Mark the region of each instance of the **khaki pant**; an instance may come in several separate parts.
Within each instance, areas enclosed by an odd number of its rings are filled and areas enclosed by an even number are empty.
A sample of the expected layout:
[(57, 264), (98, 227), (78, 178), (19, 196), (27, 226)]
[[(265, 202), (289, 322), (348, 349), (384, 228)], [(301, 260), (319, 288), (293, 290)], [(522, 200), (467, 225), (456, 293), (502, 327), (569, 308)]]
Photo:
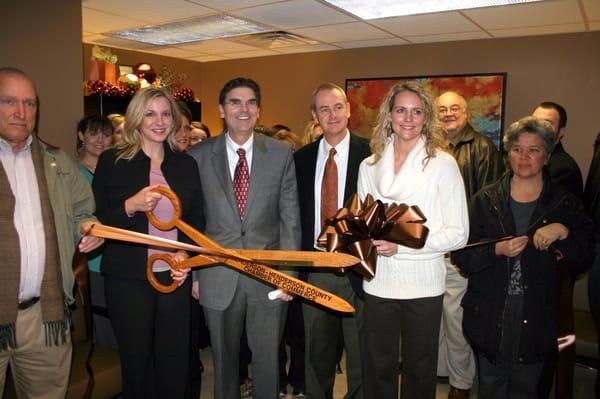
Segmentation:
[(462, 326), (463, 312), (461, 301), (466, 291), (467, 285), (467, 279), (461, 276), (456, 266), (451, 263), (449, 258), (445, 258), (447, 270), (446, 283), (446, 290), (444, 295), (442, 319), (439, 338), (438, 376), (448, 376), (450, 385), (460, 389), (471, 389), (476, 371), (474, 354), (463, 333)]
[(7, 367), (10, 364), (16, 391), (19, 398), (41, 398), (48, 399), (65, 397), (68, 385), (72, 354), (72, 345), (70, 341), (70, 333), (67, 337), (67, 342), (58, 346), (46, 346), (44, 329), (42, 321), (41, 305), (39, 302), (28, 309), (19, 311), (16, 323), (16, 337), (17, 347), (13, 348), (9, 346), (6, 350), (0, 351), (0, 393), (4, 391)]

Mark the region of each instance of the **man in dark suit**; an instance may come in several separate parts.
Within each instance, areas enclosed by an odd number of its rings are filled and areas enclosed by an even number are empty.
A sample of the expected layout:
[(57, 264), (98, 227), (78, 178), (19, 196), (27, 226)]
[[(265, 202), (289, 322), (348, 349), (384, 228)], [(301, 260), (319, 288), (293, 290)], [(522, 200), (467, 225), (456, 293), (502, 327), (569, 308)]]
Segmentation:
[[(324, 249), (316, 247), (316, 240), (322, 228), (324, 218), (334, 216), (322, 214), (326, 205), (322, 195), (327, 184), (331, 188), (331, 180), (326, 179), (329, 158), (334, 159), (336, 171), (334, 179), (337, 186), (333, 211), (339, 209), (356, 191), (359, 166), (362, 160), (370, 154), (368, 140), (349, 133), (347, 126), (350, 115), (350, 108), (345, 92), (336, 84), (327, 83), (320, 86), (313, 92), (311, 108), (313, 119), (324, 129), (322, 138), (298, 150), (294, 155), (301, 208), (302, 238), (302, 250)], [(334, 273), (330, 271), (311, 271), (308, 281), (345, 299), (355, 307), (356, 311), (355, 315), (342, 315), (308, 303), (304, 303), (303, 310), (305, 326), (306, 382), (306, 397), (317, 399), (332, 398), (338, 350), (342, 342), (346, 351), (348, 391), (345, 398), (363, 398), (359, 336), (362, 320), (363, 298), (362, 279), (354, 270), (344, 274)]]
[[(292, 150), (288, 145), (254, 132), (254, 127), (259, 116), (260, 88), (252, 79), (236, 78), (225, 84), (219, 96), (219, 109), (227, 129), (219, 136), (210, 138), (189, 150), (199, 166), (206, 219), (205, 234), (223, 246), (229, 248), (274, 249), (297, 250), (300, 245), (300, 227), (297, 188)], [(278, 350), (286, 314), (287, 302), (293, 298), (284, 291), (277, 300), (270, 301), (267, 296), (273, 287), (223, 265), (196, 270), (194, 280), (198, 282), (199, 300), (203, 306), (210, 335), (215, 370), (214, 399), (239, 399), (238, 370), (240, 338), (245, 323), (249, 347), (252, 352), (253, 398), (275, 399), (278, 394)]]
[(578, 198), (583, 200), (583, 181), (580, 169), (576, 162), (571, 155), (566, 152), (561, 142), (566, 133), (567, 117), (566, 110), (559, 104), (552, 102), (542, 102), (533, 111), (532, 116), (546, 120), (551, 123), (556, 133), (556, 145), (551, 155), (548, 165), (548, 170), (553, 182), (554, 182), (573, 194)]
[[(561, 142), (566, 132), (567, 118), (567, 112), (562, 106), (554, 102), (542, 102), (534, 109), (532, 116), (548, 121), (553, 127), (556, 134), (556, 145), (549, 159), (547, 168), (552, 182), (560, 186), (574, 195), (583, 201), (583, 181), (580, 169), (576, 162), (565, 150)], [(559, 359), (557, 363), (551, 362), (545, 364), (540, 378), (539, 397), (544, 399), (549, 397), (553, 381), (556, 373), (556, 398), (568, 399), (573, 397), (573, 386), (575, 355), (575, 344), (564, 347), (559, 354)], [(585, 272), (589, 265), (560, 261), (559, 266), (558, 277), (559, 281), (558, 294), (559, 301), (558, 318), (558, 331), (560, 337), (574, 332), (573, 309), (572, 299), (573, 295), (573, 286), (578, 274)]]

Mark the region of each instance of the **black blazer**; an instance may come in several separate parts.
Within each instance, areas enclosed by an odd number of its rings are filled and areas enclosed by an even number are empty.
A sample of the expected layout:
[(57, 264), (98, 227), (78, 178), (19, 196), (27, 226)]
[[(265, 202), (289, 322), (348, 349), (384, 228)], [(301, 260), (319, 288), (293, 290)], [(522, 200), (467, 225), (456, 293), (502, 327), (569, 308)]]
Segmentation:
[[(96, 216), (103, 224), (148, 234), (148, 220), (144, 212), (136, 212), (132, 218), (127, 216), (124, 206), (125, 200), (149, 185), (150, 159), (141, 149), (131, 160), (116, 159), (116, 149), (111, 149), (104, 152), (99, 158), (92, 186), (96, 203)], [(165, 142), (165, 154), (161, 169), (170, 187), (179, 197), (182, 208), (182, 220), (201, 231), (204, 227), (204, 221), (200, 180), (197, 165), (193, 158), (186, 154), (174, 152)], [(128, 278), (146, 279), (145, 272), (148, 246), (144, 245), (108, 240), (104, 249), (101, 267), (103, 273), (116, 275)], [(189, 238), (179, 231), (177, 236), (180, 241), (190, 242)]]
[[(317, 158), (321, 137), (316, 141), (305, 146), (298, 150), (294, 155), (299, 198), (302, 233), (302, 242), (301, 246), (302, 250), (314, 250), (314, 224), (315, 202), (314, 182), (316, 171)], [(344, 204), (357, 190), (357, 183), (359, 167), (363, 159), (367, 158), (371, 153), (368, 140), (351, 133), (347, 171), (345, 188), (344, 193)], [(358, 273), (352, 272), (346, 274), (349, 276), (350, 282), (355, 291), (362, 297), (362, 278)]]

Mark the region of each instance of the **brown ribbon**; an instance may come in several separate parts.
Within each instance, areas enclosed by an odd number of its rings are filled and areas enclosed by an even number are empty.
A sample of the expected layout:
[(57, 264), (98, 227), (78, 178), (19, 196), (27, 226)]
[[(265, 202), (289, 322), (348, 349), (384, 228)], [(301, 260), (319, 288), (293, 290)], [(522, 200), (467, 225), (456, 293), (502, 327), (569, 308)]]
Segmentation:
[(404, 204), (385, 204), (379, 200), (375, 200), (369, 193), (362, 202), (355, 192), (344, 208), (339, 209), (334, 217), (327, 219), (326, 223), (317, 240), (319, 245), (326, 248), (328, 252), (345, 252), (355, 256), (361, 260), (353, 269), (369, 280), (375, 276), (377, 252), (372, 242), (373, 239), (390, 241), (408, 247), (418, 249), (423, 247), (426, 241), (429, 230), (424, 224), (427, 220), (418, 207)]

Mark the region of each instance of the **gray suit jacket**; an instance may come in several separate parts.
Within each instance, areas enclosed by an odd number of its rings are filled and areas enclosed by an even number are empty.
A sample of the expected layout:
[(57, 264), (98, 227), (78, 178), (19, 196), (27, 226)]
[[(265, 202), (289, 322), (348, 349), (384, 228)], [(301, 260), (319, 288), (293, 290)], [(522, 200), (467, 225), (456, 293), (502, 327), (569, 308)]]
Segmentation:
[[(288, 145), (260, 134), (254, 134), (253, 152), (247, 205), (245, 218), (241, 221), (229, 170), (226, 149), (226, 134), (221, 134), (191, 148), (189, 153), (197, 162), (200, 174), (206, 219), (205, 235), (227, 248), (272, 249), (298, 250), (300, 246), (300, 222), (297, 187), (292, 150)], [(224, 310), (232, 301), (240, 272), (226, 266), (219, 265), (197, 269), (193, 278), (199, 282), (201, 304), (215, 310)], [(275, 288), (263, 283), (264, 295), (259, 295), (268, 304), (267, 293)]]

